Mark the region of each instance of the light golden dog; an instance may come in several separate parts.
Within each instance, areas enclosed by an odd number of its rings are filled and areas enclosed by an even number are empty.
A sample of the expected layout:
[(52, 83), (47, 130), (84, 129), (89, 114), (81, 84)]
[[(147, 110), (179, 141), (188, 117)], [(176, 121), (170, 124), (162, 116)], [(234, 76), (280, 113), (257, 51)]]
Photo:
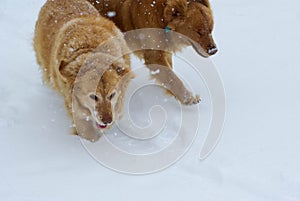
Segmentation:
[(199, 96), (195, 97), (186, 89), (181, 81), (176, 75), (161, 67), (154, 67), (150, 64), (157, 64), (161, 66), (166, 66), (172, 69), (172, 53), (180, 50), (185, 47), (190, 45), (202, 56), (207, 57), (215, 54), (217, 50), (215, 43), (212, 37), (213, 23), (214, 25), (212, 11), (208, 0), (121, 0), (87, 0), (92, 3), (102, 15), (114, 21), (119, 28), (124, 32), (145, 28), (153, 28), (166, 29), (166, 34), (157, 36), (154, 40), (157, 41), (164, 41), (170, 37), (168, 32), (173, 31), (177, 32), (191, 39), (185, 42), (174, 39), (172, 40), (173, 46), (165, 47), (165, 50), (145, 50), (137, 55), (141, 56), (145, 61), (145, 63), (150, 70), (155, 70), (159, 69), (161, 73), (154, 76), (156, 79), (164, 85), (170, 85), (170, 82), (176, 83), (170, 87), (169, 91), (184, 104), (194, 104), (199, 102)]
[[(41, 10), (36, 25), (34, 42), (34, 46), (38, 62), (42, 69), (44, 76), (44, 81), (58, 91), (64, 97), (66, 109), (75, 122), (76, 128), (75, 133), (91, 141), (95, 141), (99, 138), (98, 131), (102, 131), (110, 127), (121, 112), (123, 104), (125, 92), (130, 79), (134, 76), (129, 67), (130, 63), (129, 57), (123, 54), (129, 51), (120, 31), (110, 20), (100, 16), (98, 12), (89, 2), (81, 0), (48, 0)], [(109, 40), (113, 37), (117, 38), (113, 40)]]

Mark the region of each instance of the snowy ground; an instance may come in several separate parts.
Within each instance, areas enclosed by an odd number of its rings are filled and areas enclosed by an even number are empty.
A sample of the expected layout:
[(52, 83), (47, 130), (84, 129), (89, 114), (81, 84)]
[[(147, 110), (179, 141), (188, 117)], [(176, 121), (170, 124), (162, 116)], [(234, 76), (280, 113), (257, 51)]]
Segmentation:
[(216, 20), (215, 36), (220, 51), (213, 59), (219, 70), (223, 79), (227, 95), (227, 114), (223, 137), (213, 154), (204, 161), (199, 161), (197, 157), (201, 140), (197, 139), (194, 145), (184, 158), (167, 170), (152, 175), (134, 176), (116, 173), (100, 165), (88, 155), (78, 139), (67, 135), (70, 122), (66, 115), (61, 97), (57, 96), (52, 90), (42, 85), (32, 46), (34, 27), (38, 12), (44, 1), (28, 0), (24, 1), (10, 0), (0, 0), (0, 61), (0, 105), (0, 200), (13, 201), (45, 201), (116, 200), (197, 201), (201, 200), (212, 201), (254, 201), (300, 201), (300, 195), (300, 104), (299, 99), (300, 71), (298, 57), (300, 44), (298, 23), (300, 10), (300, 3), (296, 0), (284, 2), (278, 0), (272, 1), (262, 0), (257, 2), (236, 0), (220, 1), (216, 0), (212, 2)]

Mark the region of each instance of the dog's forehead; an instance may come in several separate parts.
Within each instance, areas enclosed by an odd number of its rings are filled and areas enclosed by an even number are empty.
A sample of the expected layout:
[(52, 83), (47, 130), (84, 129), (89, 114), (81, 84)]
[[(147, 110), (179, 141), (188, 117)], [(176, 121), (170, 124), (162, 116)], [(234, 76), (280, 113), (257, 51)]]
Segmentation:
[(97, 88), (97, 92), (103, 96), (105, 96), (109, 94), (116, 86), (119, 79), (118, 76), (117, 72), (113, 69), (109, 69), (103, 74), (101, 78)]
[(200, 3), (198, 3), (194, 2), (192, 7), (189, 10), (189, 17), (193, 19), (195, 19), (191, 21), (196, 24), (193, 25), (200, 27), (202, 27), (209, 30), (210, 29), (212, 29), (213, 25), (213, 19), (212, 14), (209, 9)]

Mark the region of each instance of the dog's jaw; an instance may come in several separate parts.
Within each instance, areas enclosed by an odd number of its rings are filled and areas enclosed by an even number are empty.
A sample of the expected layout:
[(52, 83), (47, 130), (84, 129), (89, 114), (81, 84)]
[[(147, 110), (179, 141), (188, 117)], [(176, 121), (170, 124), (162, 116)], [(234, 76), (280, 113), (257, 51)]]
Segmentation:
[(210, 55), (206, 52), (205, 51), (203, 47), (200, 46), (202, 45), (196, 44), (194, 43), (196, 42), (190, 41), (190, 43), (193, 48), (197, 53), (205, 58), (208, 58)]

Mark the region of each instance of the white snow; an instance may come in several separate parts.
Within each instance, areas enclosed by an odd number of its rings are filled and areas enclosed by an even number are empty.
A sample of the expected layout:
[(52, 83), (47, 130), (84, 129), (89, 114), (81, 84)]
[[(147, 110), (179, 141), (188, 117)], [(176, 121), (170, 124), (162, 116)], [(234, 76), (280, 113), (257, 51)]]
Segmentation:
[[(211, 156), (202, 162), (197, 159), (204, 136), (199, 136), (189, 152), (178, 162), (170, 168), (155, 174), (139, 176), (124, 175), (110, 170), (100, 165), (86, 152), (78, 138), (68, 135), (71, 123), (65, 111), (62, 98), (46, 86), (42, 85), (40, 72), (36, 63), (32, 43), (35, 22), (40, 8), (44, 2), (40, 0), (0, 0), (0, 70), (0, 200), (11, 201), (54, 201), (58, 200), (71, 201), (87, 200), (92, 201), (105, 200), (116, 201), (121, 200), (142, 201), (197, 201), (201, 200), (212, 201), (300, 201), (300, 96), (299, 91), (300, 81), (299, 54), (300, 42), (299, 38), (300, 32), (299, 25), (300, 2), (296, 0), (284, 2), (278, 0), (272, 1), (244, 1), (238, 0), (212, 1), (216, 23), (214, 34), (219, 50), (218, 54), (212, 58), (222, 76), (227, 96), (227, 114), (223, 137)], [(181, 62), (175, 59), (175, 67), (180, 66)], [(207, 113), (204, 100), (203, 115)]]
[(152, 74), (150, 75), (156, 75), (160, 73), (160, 70), (158, 69), (154, 71), (149, 72)]
[(110, 17), (115, 17), (116, 16), (116, 12), (114, 11), (109, 11), (108, 13), (107, 11), (107, 16)]

